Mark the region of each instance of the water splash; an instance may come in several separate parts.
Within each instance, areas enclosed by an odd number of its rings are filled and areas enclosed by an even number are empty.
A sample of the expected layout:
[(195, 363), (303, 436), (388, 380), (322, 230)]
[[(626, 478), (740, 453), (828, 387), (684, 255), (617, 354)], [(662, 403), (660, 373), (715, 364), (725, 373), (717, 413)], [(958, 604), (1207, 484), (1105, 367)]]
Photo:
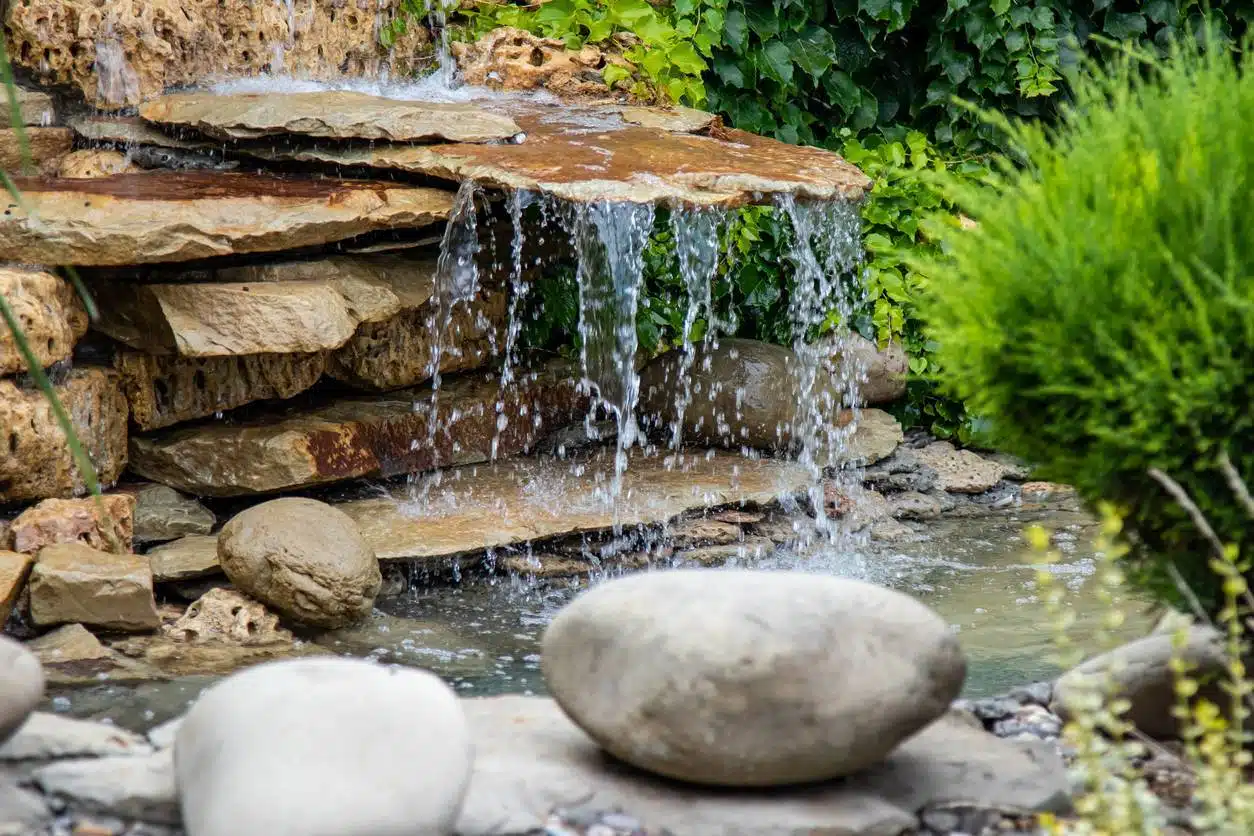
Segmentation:
[[(584, 388), (592, 398), (594, 411), (599, 408), (614, 416), (618, 429), (614, 477), (610, 489), (611, 499), (620, 494), (622, 477), (628, 463), (628, 450), (635, 444), (638, 434), (635, 414), (640, 380), (636, 371), (637, 339), (636, 322), (644, 265), (644, 250), (653, 227), (654, 207), (650, 204), (599, 202), (570, 206), (578, 264), (580, 353)], [(594, 417), (589, 413), (589, 431)]]

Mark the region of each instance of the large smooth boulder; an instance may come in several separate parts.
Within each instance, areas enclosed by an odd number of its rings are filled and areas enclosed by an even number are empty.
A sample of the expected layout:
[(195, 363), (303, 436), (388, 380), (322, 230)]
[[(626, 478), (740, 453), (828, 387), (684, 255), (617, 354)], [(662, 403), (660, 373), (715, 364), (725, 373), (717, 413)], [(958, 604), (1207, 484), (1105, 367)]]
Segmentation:
[[(0, 294), (7, 302), (23, 328), (28, 344), (42, 367), (67, 359), (73, 351), (75, 343), (86, 333), (88, 322), (86, 310), (69, 282), (50, 272), (31, 269), (0, 268)], [(18, 350), (14, 336), (7, 327), (0, 330), (0, 376), (26, 371), (26, 362)]]
[[(48, 401), (37, 388), (20, 386), (12, 379), (0, 379), (0, 427), (4, 428), (0, 452), (0, 502), (11, 503), (86, 493), (86, 485), (74, 464), (65, 436), (56, 420)], [(53, 386), (71, 421), (78, 437), (93, 461), (100, 483), (110, 485), (116, 481), (127, 463), (127, 404), (119, 388), (116, 375), (103, 369), (79, 366)]]
[(846, 376), (856, 377), (858, 400), (859, 405), (886, 404), (897, 400), (905, 395), (909, 370), (907, 354), (899, 343), (891, 342), (881, 349), (875, 343), (857, 334), (853, 334), (844, 338), (838, 351), (829, 362), (829, 369), (836, 377), (837, 384)]
[[(692, 358), (686, 361), (682, 349), (670, 351), (649, 362), (640, 372), (639, 412), (645, 425), (669, 438), (680, 415), (680, 405), (687, 400), (682, 412), (682, 440), (737, 449), (747, 447), (772, 451), (793, 451), (801, 444), (795, 430), (808, 416), (799, 410), (803, 403), (799, 378), (799, 360), (791, 349), (759, 341), (733, 338), (720, 340), (717, 346), (695, 345)], [(845, 462), (872, 463), (891, 454), (902, 439), (901, 428), (891, 416), (879, 410), (862, 409), (860, 422), (848, 431), (853, 414), (839, 409), (841, 394), (835, 376), (827, 369), (820, 369), (821, 375), (810, 398), (834, 426), (829, 454), (833, 464)], [(829, 438), (819, 439), (827, 447)]]
[(25, 722), (43, 697), (45, 678), (40, 662), (32, 652), (17, 642), (0, 635), (0, 744), (6, 743)]
[[(1174, 674), (1170, 664), (1175, 652), (1172, 634), (1163, 632), (1150, 635), (1089, 659), (1064, 674), (1055, 682), (1050, 708), (1063, 719), (1068, 719), (1084, 706), (1087, 698), (1094, 694), (1107, 694), (1128, 700), (1129, 708), (1124, 718), (1145, 734), (1158, 739), (1171, 739), (1179, 736), (1180, 724), (1173, 711), (1177, 703)], [(1188, 641), (1179, 656), (1194, 667), (1193, 677), (1208, 680), (1226, 675), (1226, 651), (1224, 636), (1210, 627), (1194, 626), (1188, 628)], [(1222, 706), (1228, 700), (1219, 687), (1212, 684), (1203, 688), (1203, 696)]]
[(284, 498), (262, 503), (238, 514), (220, 531), (218, 543), (219, 562), (231, 583), (250, 596), (295, 621), (312, 626), (334, 628), (349, 625), (368, 615), (383, 580), (374, 551), (364, 540), (355, 522), (346, 513), (319, 501), (302, 498)]
[(142, 556), (101, 552), (79, 542), (49, 545), (39, 552), (29, 581), (31, 618), (37, 626), (79, 623), (115, 630), (131, 631), (156, 629), (161, 623), (154, 600), (152, 574), (148, 560)]
[(190, 836), (234, 836), (245, 833), (272, 836), (397, 836), (451, 834), (471, 773), (470, 737), (463, 711), (452, 691), (434, 675), (408, 668), (387, 668), (360, 660), (336, 658), (281, 661), (265, 664), (234, 675), (204, 693), (175, 733), (174, 760), (184, 824)]
[(700, 784), (751, 787), (791, 785), (845, 776), (878, 763), (903, 741), (942, 715), (959, 692), (965, 676), (965, 659), (946, 622), (924, 605), (903, 594), (869, 584), (827, 576), (780, 572), (680, 570), (653, 572), (615, 580), (586, 592), (557, 615), (543, 638), (542, 665), (548, 687), (565, 712), (607, 751), (632, 765), (663, 776)]

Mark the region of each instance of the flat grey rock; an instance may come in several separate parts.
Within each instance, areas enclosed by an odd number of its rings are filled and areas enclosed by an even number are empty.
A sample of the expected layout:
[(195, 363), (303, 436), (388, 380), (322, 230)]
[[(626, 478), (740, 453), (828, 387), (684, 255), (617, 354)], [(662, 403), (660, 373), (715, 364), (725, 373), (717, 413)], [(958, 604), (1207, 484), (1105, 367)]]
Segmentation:
[(34, 770), (33, 779), (46, 794), (72, 802), (75, 806), (99, 813), (163, 824), (180, 824), (181, 820), (171, 750), (164, 750), (150, 755), (78, 759), (60, 761)]
[(51, 822), (52, 814), (43, 798), (37, 794), (22, 788), (8, 779), (2, 779), (0, 783), (0, 836), (28, 836)]
[(33, 712), (25, 723), (0, 749), (0, 762), (48, 760), (60, 758), (147, 755), (154, 750), (142, 737), (111, 725), (80, 720), (43, 712)]
[(651, 776), (610, 758), (568, 720), (553, 701), (544, 698), (507, 696), (463, 700), (476, 749), (474, 774), (456, 831), (461, 836), (492, 836), (543, 830), (549, 812), (555, 809), (621, 809), (637, 819), (651, 832), (666, 830), (684, 836), (716, 836), (821, 833), (827, 836), (898, 836), (918, 826), (914, 811), (947, 801), (967, 800), (990, 808), (1027, 811), (1065, 809), (1067, 800), (1062, 761), (1055, 752), (1018, 747), (947, 716), (902, 746), (879, 767), (850, 778), (808, 786), (762, 790), (726, 790), (688, 785)]

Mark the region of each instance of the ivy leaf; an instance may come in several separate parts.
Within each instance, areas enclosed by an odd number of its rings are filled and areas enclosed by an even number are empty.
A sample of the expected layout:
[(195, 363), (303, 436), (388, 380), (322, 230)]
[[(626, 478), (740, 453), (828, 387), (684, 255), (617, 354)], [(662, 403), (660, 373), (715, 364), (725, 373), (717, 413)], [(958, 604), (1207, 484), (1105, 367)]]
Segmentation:
[(793, 68), (791, 53), (788, 47), (781, 40), (775, 39), (767, 43), (761, 51), (763, 69), (769, 77), (773, 78), (786, 86), (792, 82)]
[(682, 16), (689, 16), (695, 11), (697, 4), (697, 0), (674, 0), (673, 7), (676, 13)]
[(788, 45), (792, 60), (805, 72), (817, 80), (830, 69), (835, 60), (835, 42), (828, 30), (816, 25), (811, 25), (788, 40)]
[[(780, 31), (780, 20), (772, 8), (762, 8), (771, 4), (756, 3), (745, 8), (745, 19), (748, 27), (764, 42), (776, 36)], [(729, 23), (731, 14), (729, 11)]]
[(713, 61), (713, 68), (715, 73), (724, 84), (742, 90), (746, 85), (746, 80), (743, 70), (737, 62), (720, 55), (715, 57)]
[(613, 88), (617, 82), (632, 78), (632, 72), (627, 68), (620, 64), (608, 63), (602, 71), (602, 78), (607, 86)]
[(698, 75), (706, 70), (707, 66), (698, 54), (692, 43), (688, 41), (680, 41), (670, 48), (666, 54), (672, 65), (686, 74)]
[(1109, 12), (1102, 30), (1116, 40), (1125, 40), (1146, 34), (1148, 25), (1145, 17), (1139, 14)]
[(613, 22), (608, 18), (604, 18), (591, 22), (588, 26), (587, 42), (598, 43), (608, 40), (613, 33)]
[(1168, 0), (1151, 0), (1145, 6), (1144, 10), (1147, 17), (1156, 24), (1167, 24), (1175, 21), (1178, 16), (1176, 9), (1176, 4)]
[(732, 50), (738, 53), (743, 53), (747, 45), (747, 28), (745, 15), (739, 9), (728, 9), (723, 30), (725, 42)]
[(1010, 0), (991, 0), (990, 7), (995, 15), (1000, 16), (1006, 14), (1010, 8), (1011, 4)]

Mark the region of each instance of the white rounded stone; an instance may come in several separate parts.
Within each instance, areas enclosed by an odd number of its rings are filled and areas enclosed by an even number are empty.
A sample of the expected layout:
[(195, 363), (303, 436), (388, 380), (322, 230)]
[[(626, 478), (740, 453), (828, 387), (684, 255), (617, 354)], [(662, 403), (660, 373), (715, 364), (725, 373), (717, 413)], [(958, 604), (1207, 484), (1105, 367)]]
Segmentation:
[(946, 623), (926, 606), (901, 593), (862, 582), (795, 572), (694, 570), (653, 572), (615, 580), (587, 591), (556, 616), (543, 638), (542, 668), (551, 692), (568, 715), (606, 750), (628, 763), (658, 774), (695, 783), (744, 787), (785, 785), (836, 778), (878, 763), (904, 740), (945, 713), (965, 679), (965, 659)]
[(244, 833), (271, 836), (432, 836), (451, 833), (471, 776), (471, 743), (464, 713), (454, 692), (434, 675), (413, 669), (385, 667), (359, 659), (316, 658), (275, 661), (235, 674), (204, 693), (176, 732), (173, 758), (187, 836), (239, 836)]
[(45, 676), (38, 658), (20, 643), (0, 635), (0, 743), (7, 741), (24, 723), (44, 696)]

